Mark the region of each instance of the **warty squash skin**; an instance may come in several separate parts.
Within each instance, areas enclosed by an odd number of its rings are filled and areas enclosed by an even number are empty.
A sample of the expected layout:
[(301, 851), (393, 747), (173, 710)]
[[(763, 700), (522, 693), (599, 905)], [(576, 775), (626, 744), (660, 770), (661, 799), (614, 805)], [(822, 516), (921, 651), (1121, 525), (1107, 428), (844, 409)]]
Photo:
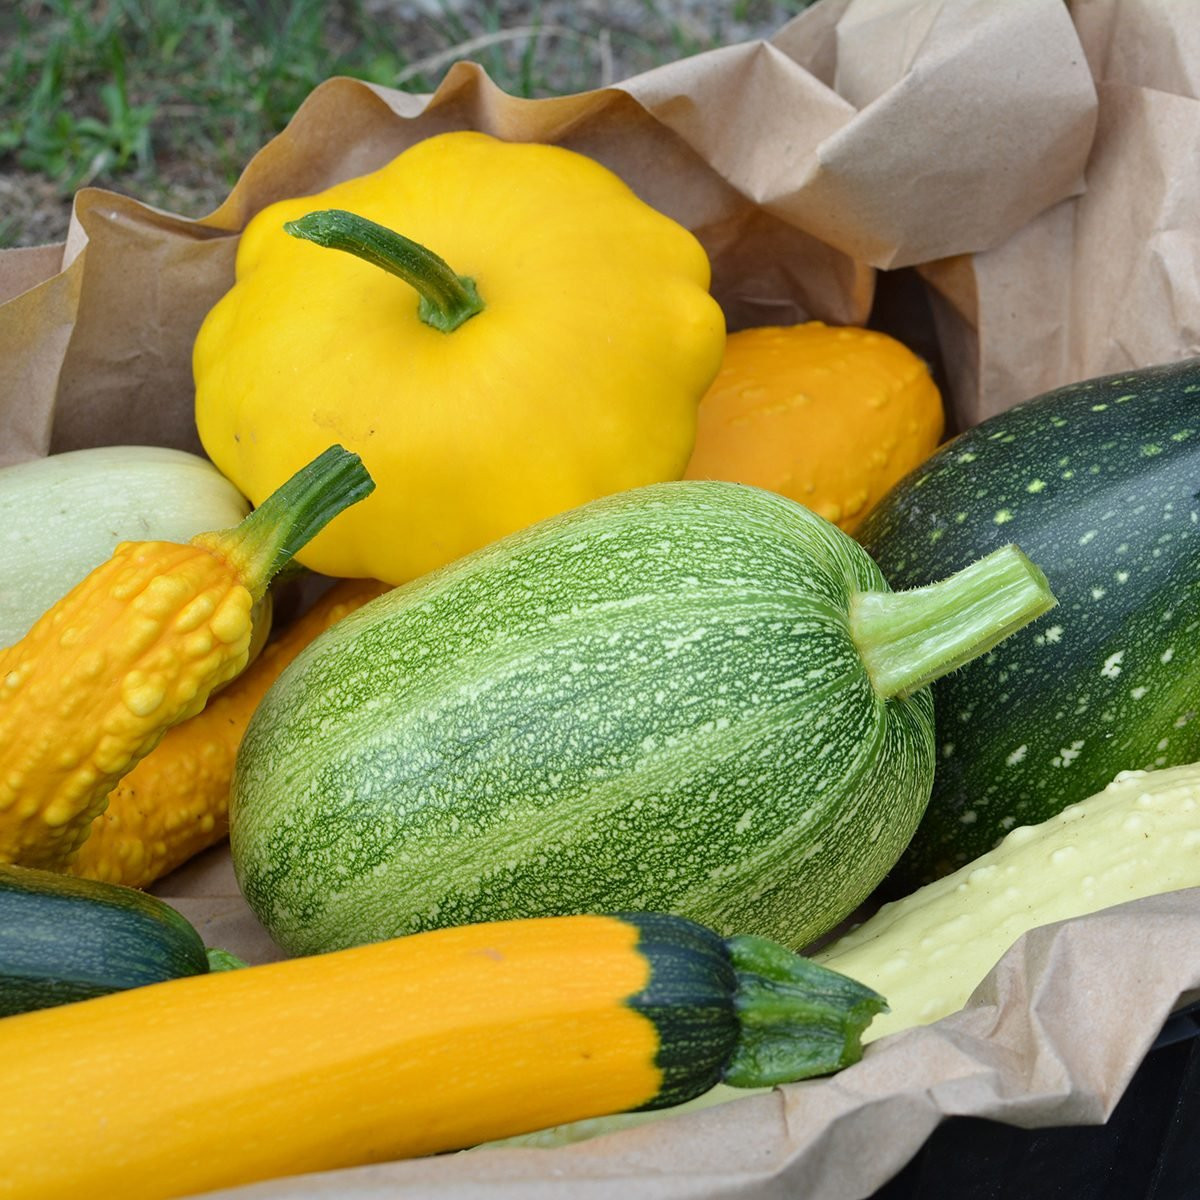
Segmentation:
[(721, 479), (772, 489), (810, 508), (852, 534), (888, 489), (935, 450), (945, 429), (942, 399), (927, 364), (899, 341), (879, 331), (812, 321), (792, 326), (767, 326), (741, 330), (728, 335), (722, 366), (700, 404), (696, 443), (684, 477), (690, 479)]
[(340, 509), (370, 491), (370, 480), (357, 457), (334, 447), (297, 474), (234, 529), (198, 534), (188, 542), (127, 542), (46, 612), (20, 641), (0, 652), (0, 862), (61, 871), (82, 843), (115, 783), (155, 746), (168, 728), (200, 711), (211, 693), (246, 667), (253, 637), (253, 607), (294, 548)]
[[(240, 887), (273, 937), (295, 954), (324, 950), (449, 924), (551, 913), (649, 909), (678, 912), (727, 933), (740, 929), (800, 947), (861, 902), (900, 852), (924, 809), (934, 763), (927, 672), (951, 669), (956, 656), (944, 638), (966, 636), (957, 651), (972, 654), (1052, 601), (1035, 571), (1013, 551), (1001, 576), (989, 574), (970, 604), (942, 604), (941, 616), (912, 620), (924, 597), (893, 597), (862, 548), (833, 526), (780, 495), (727, 483), (675, 482), (610, 496), (531, 528), (370, 603), (315, 640), (268, 691), (242, 741), (231, 799), (231, 845)], [(888, 649), (901, 669), (882, 686)], [(900, 628), (918, 644), (898, 649)]]
[[(240, 237), (236, 282), (205, 318), (193, 348), (197, 429), (208, 456), (255, 502), (332, 439), (361, 454), (378, 491), (299, 553), (299, 562), (326, 575), (406, 582), (514, 530), (602, 495), (682, 475), (694, 442), (697, 404), (720, 364), (726, 325), (709, 289), (711, 270), (704, 248), (687, 229), (642, 201), (617, 175), (588, 157), (555, 145), (512, 143), (469, 130), (421, 140), (380, 169), (312, 195), (281, 200), (257, 213)], [(371, 261), (288, 234), (315, 211), (366, 219), (418, 244), (476, 288), (484, 308), (448, 333), (425, 322), (414, 287)]]
[(875, 992), (757, 938), (721, 939), (707, 929), (663, 914), (590, 915), (453, 928), (341, 952), (177, 980), (0, 1021), (0, 1050), (7, 1086), (0, 1090), (0, 1193), (14, 1200), (79, 1200), (84, 1197), (161, 1200), (264, 1179), (446, 1151), (564, 1120), (682, 1101), (725, 1077), (756, 1086), (832, 1072), (860, 1058), (861, 1033), (884, 1003)]
[(374, 580), (348, 580), (337, 583), (308, 610), (267, 643), (260, 656), (229, 685), (210, 698), (201, 712), (168, 730), (156, 747), (123, 777), (108, 797), (106, 809), (94, 820), (86, 841), (65, 869), (71, 875), (138, 888), (146, 887), (225, 837), (228, 831), (228, 798), (238, 746), (256, 706), (285, 667), (319, 633), (388, 588)]

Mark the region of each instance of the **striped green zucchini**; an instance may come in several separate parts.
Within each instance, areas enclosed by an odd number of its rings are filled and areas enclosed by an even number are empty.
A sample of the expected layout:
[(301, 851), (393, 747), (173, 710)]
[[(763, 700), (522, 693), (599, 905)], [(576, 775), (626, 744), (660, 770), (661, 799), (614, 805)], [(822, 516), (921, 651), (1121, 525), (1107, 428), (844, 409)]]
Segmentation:
[(14, 865), (0, 865), (0, 1016), (44, 1008), (209, 970), (208, 953), (198, 933), (179, 912), (151, 895), (129, 888)]
[(894, 488), (866, 520), (858, 536), (895, 588), (920, 586), (1012, 539), (1044, 568), (1059, 602), (1054, 613), (933, 687), (940, 744), (930, 807), (894, 878), (903, 891), (982, 855), (1015, 826), (1039, 824), (1056, 812), (1097, 792), (1120, 771), (1172, 766), (1200, 759), (1196, 674), (1200, 644), (1200, 359), (1073, 384), (1017, 406), (960, 435)]
[(241, 746), (231, 798), (231, 837), (237, 877), (251, 906), (281, 945), (296, 953), (325, 950), (450, 924), (571, 912), (652, 910), (681, 913), (726, 934), (740, 930), (799, 947), (840, 920), (876, 885), (911, 836), (927, 800), (934, 763), (928, 679), (979, 651), (1052, 602), (1041, 574), (1011, 547), (924, 594), (894, 595), (862, 548), (834, 526), (781, 496), (729, 483), (680, 481), (624, 492), (551, 519), (375, 600), (314, 641), (260, 703)]

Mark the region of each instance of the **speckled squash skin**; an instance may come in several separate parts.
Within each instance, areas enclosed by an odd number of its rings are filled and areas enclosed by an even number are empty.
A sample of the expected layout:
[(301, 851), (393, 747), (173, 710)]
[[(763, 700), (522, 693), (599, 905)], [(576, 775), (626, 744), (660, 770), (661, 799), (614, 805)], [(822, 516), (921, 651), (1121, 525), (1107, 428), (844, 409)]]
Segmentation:
[(1103, 788), (1119, 771), (1174, 766), (1200, 758), (1196, 672), (1200, 632), (1200, 359), (1075, 383), (1019, 405), (958, 436), (902, 481), (870, 515), (857, 535), (896, 589), (925, 584), (1006, 542), (1015, 542), (1042, 567), (1059, 602), (1057, 608), (959, 671), (933, 684), (939, 743), (932, 798), (921, 827), (892, 876), (901, 889), (947, 873), (988, 850), (1014, 826), (1038, 823)]
[(252, 907), (284, 948), (301, 954), (473, 920), (586, 911), (658, 910), (800, 946), (837, 922), (873, 888), (906, 844), (926, 803), (934, 765), (929, 689), (903, 700), (878, 698), (849, 632), (847, 610), (852, 591), (886, 588), (879, 571), (852, 539), (799, 505), (764, 491), (725, 482), (675, 482), (628, 491), (544, 522), (373, 601), (322, 635), (296, 659), (260, 704), (242, 743), (231, 798), (231, 840), (238, 879)]

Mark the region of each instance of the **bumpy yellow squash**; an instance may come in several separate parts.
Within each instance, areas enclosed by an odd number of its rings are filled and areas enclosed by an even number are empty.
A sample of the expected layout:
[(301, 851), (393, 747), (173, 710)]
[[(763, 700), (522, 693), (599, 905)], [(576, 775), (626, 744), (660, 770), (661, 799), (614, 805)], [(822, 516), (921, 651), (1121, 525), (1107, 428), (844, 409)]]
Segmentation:
[(794, 326), (750, 328), (729, 335), (722, 367), (701, 403), (696, 444), (685, 477), (712, 478), (762, 486), (799, 502), (851, 533), (890, 487), (934, 451), (944, 430), (942, 399), (926, 363), (899, 341), (880, 332), (852, 326), (832, 327), (816, 321)]
[(21, 640), (0, 652), (0, 862), (61, 870), (82, 843), (116, 781), (151, 751), (167, 729), (201, 710), (211, 692), (241, 672), (248, 660), (253, 630), (252, 609), (273, 576), (299, 546), (345, 506), (368, 493), (372, 484), (358, 457), (337, 446), (315, 459), (233, 529), (196, 535), (188, 542), (127, 542), (46, 612)]
[(159, 744), (120, 781), (108, 798), (107, 808), (93, 821), (88, 838), (66, 869), (71, 875), (144, 888), (221, 839), (228, 833), (228, 802), (235, 759), (245, 729), (260, 700), (287, 665), (319, 633), (388, 588), (374, 580), (354, 580), (337, 583), (316, 604), (268, 643), (257, 660), (229, 685), (212, 697), (201, 712), (167, 731)]

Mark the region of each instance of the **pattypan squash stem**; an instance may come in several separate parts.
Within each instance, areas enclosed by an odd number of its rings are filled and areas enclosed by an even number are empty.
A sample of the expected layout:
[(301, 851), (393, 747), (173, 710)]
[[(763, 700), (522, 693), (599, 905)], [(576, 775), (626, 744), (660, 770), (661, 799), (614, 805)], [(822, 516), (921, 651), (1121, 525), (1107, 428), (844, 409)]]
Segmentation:
[(905, 697), (983, 653), (1034, 618), (1049, 610), (1056, 602), (1042, 571), (1012, 544), (991, 552), (953, 575), (932, 585), (895, 592), (873, 591), (856, 593), (850, 601), (850, 631), (880, 698)]
[(346, 251), (399, 277), (415, 289), (419, 294), (418, 316), (427, 324), (443, 332), (453, 331), (485, 307), (471, 278), (457, 275), (449, 265), (435, 253), (385, 226), (345, 210), (329, 209), (314, 212), (283, 225), (287, 233), (324, 247)]
[(274, 575), (292, 559), (293, 555), (338, 514), (373, 491), (375, 484), (359, 456), (335, 444), (311, 461), (267, 497), (248, 517), (231, 529), (200, 534), (191, 540), (232, 562), (242, 580), (256, 600), (261, 598)]

